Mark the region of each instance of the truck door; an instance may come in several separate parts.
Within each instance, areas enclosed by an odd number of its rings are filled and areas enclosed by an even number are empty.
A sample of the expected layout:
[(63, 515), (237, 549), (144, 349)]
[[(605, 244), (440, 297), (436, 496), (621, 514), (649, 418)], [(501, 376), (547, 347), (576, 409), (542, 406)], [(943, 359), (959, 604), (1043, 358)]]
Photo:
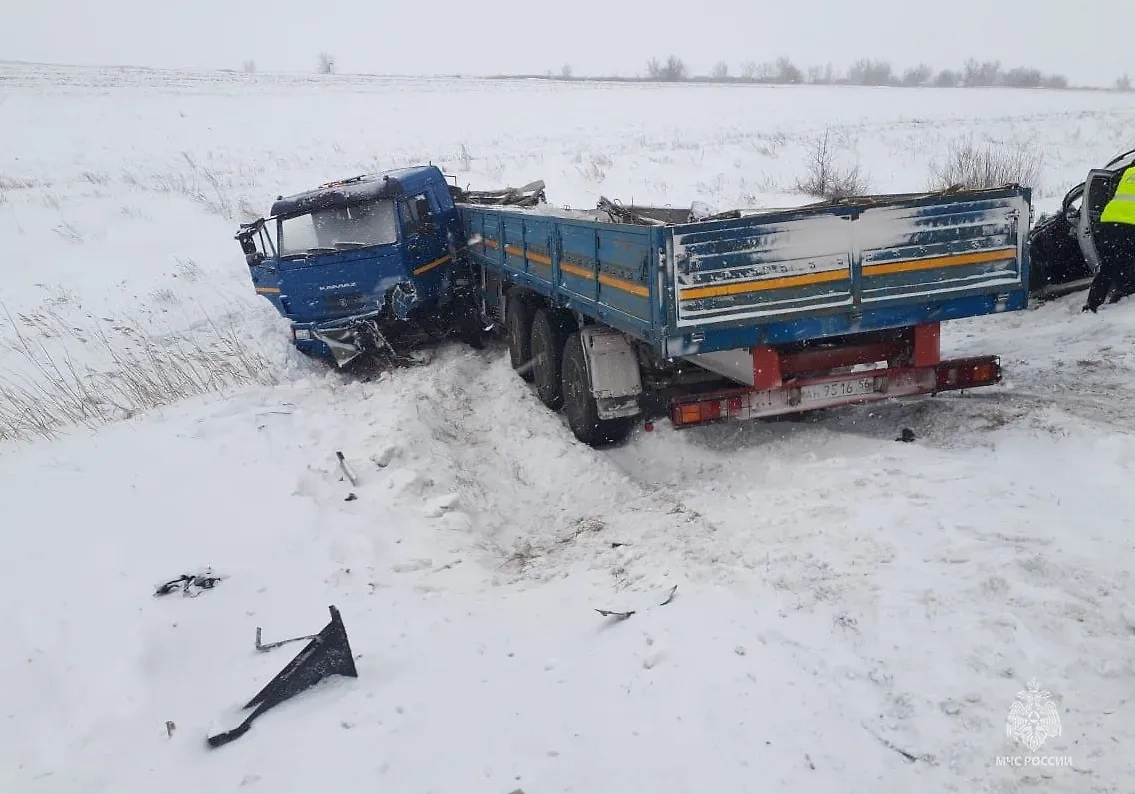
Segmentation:
[(1084, 193), (1081, 204), (1078, 233), (1081, 249), (1088, 266), (1092, 273), (1098, 272), (1100, 264), (1099, 255), (1096, 242), (1101, 223), (1100, 218), (1104, 209), (1115, 193), (1122, 172), (1099, 170), (1091, 170), (1085, 183)]
[(437, 274), (445, 268), (438, 267), (443, 264), (447, 253), (444, 237), (444, 230), (438, 220), (438, 213), (426, 191), (403, 199), (399, 206), (406, 257), (407, 270), (422, 290), (436, 293), (438, 281)]

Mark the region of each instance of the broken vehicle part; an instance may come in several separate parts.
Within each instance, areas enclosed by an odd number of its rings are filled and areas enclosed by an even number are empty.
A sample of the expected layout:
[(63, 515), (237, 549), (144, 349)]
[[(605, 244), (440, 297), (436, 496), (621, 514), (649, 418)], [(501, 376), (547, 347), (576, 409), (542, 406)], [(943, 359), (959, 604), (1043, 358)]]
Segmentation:
[(242, 723), (232, 730), (209, 737), (206, 743), (214, 749), (243, 736), (251, 727), (252, 722), (266, 711), (333, 675), (358, 677), (346, 631), (336, 606), (330, 606), (331, 621), (284, 669), (245, 705), (245, 709), (257, 707)]

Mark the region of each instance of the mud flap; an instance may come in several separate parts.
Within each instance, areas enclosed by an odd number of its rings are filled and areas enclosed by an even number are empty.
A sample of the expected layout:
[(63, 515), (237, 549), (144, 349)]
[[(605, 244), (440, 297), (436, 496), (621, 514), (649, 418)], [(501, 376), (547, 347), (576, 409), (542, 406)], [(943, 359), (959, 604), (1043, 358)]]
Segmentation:
[(639, 400), (642, 390), (639, 362), (632, 344), (625, 335), (615, 330), (588, 326), (581, 329), (580, 334), (591, 392), (596, 401), (599, 419), (605, 420), (638, 415), (641, 411)]

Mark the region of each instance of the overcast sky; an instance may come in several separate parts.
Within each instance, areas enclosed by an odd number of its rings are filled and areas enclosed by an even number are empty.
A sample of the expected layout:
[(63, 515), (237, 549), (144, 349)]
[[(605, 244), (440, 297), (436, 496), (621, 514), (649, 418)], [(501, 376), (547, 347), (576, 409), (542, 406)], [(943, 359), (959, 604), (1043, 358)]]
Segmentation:
[(1004, 67), (1026, 65), (1066, 75), (1074, 84), (1109, 85), (1126, 70), (1135, 78), (1135, 58), (1123, 58), (1135, 19), (1133, 0), (923, 0), (661, 0), (635, 1), (550, 0), (413, 0), (405, 3), (388, 0), (244, 0), (0, 0), (0, 60), (169, 67), (240, 68), (244, 60), (254, 60), (260, 70), (313, 70), (320, 49), (335, 54), (340, 72), (432, 74), (543, 73), (571, 63), (576, 74), (639, 74), (650, 56), (680, 55), (694, 73), (707, 73), (718, 60), (728, 62), (734, 75), (745, 60), (765, 61), (787, 54), (801, 67), (831, 63), (839, 70), (863, 56), (888, 58), (898, 71), (924, 61), (937, 69), (960, 66), (967, 57), (1001, 61)]

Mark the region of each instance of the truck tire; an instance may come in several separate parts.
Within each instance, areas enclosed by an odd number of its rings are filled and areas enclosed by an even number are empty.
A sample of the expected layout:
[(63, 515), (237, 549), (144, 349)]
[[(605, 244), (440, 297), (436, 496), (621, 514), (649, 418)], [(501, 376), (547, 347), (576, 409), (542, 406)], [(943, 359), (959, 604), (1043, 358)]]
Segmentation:
[(587, 375), (586, 364), (580, 334), (576, 332), (570, 335), (564, 349), (562, 363), (562, 391), (565, 411), (571, 429), (576, 438), (584, 443), (597, 448), (622, 442), (629, 434), (634, 422), (634, 417), (629, 417), (604, 420), (599, 418), (597, 404), (592, 394)]
[(536, 311), (532, 326), (530, 350), (534, 364), (533, 373), (538, 396), (545, 406), (554, 411), (558, 411), (563, 406), (562, 372), (562, 358), (565, 345), (569, 337), (575, 330), (574, 322), (570, 313), (561, 310), (542, 308)]
[(533, 367), (523, 368), (531, 362), (531, 331), (534, 305), (522, 295), (514, 291), (509, 294), (506, 305), (506, 326), (511, 366), (526, 381), (531, 382), (533, 378)]

